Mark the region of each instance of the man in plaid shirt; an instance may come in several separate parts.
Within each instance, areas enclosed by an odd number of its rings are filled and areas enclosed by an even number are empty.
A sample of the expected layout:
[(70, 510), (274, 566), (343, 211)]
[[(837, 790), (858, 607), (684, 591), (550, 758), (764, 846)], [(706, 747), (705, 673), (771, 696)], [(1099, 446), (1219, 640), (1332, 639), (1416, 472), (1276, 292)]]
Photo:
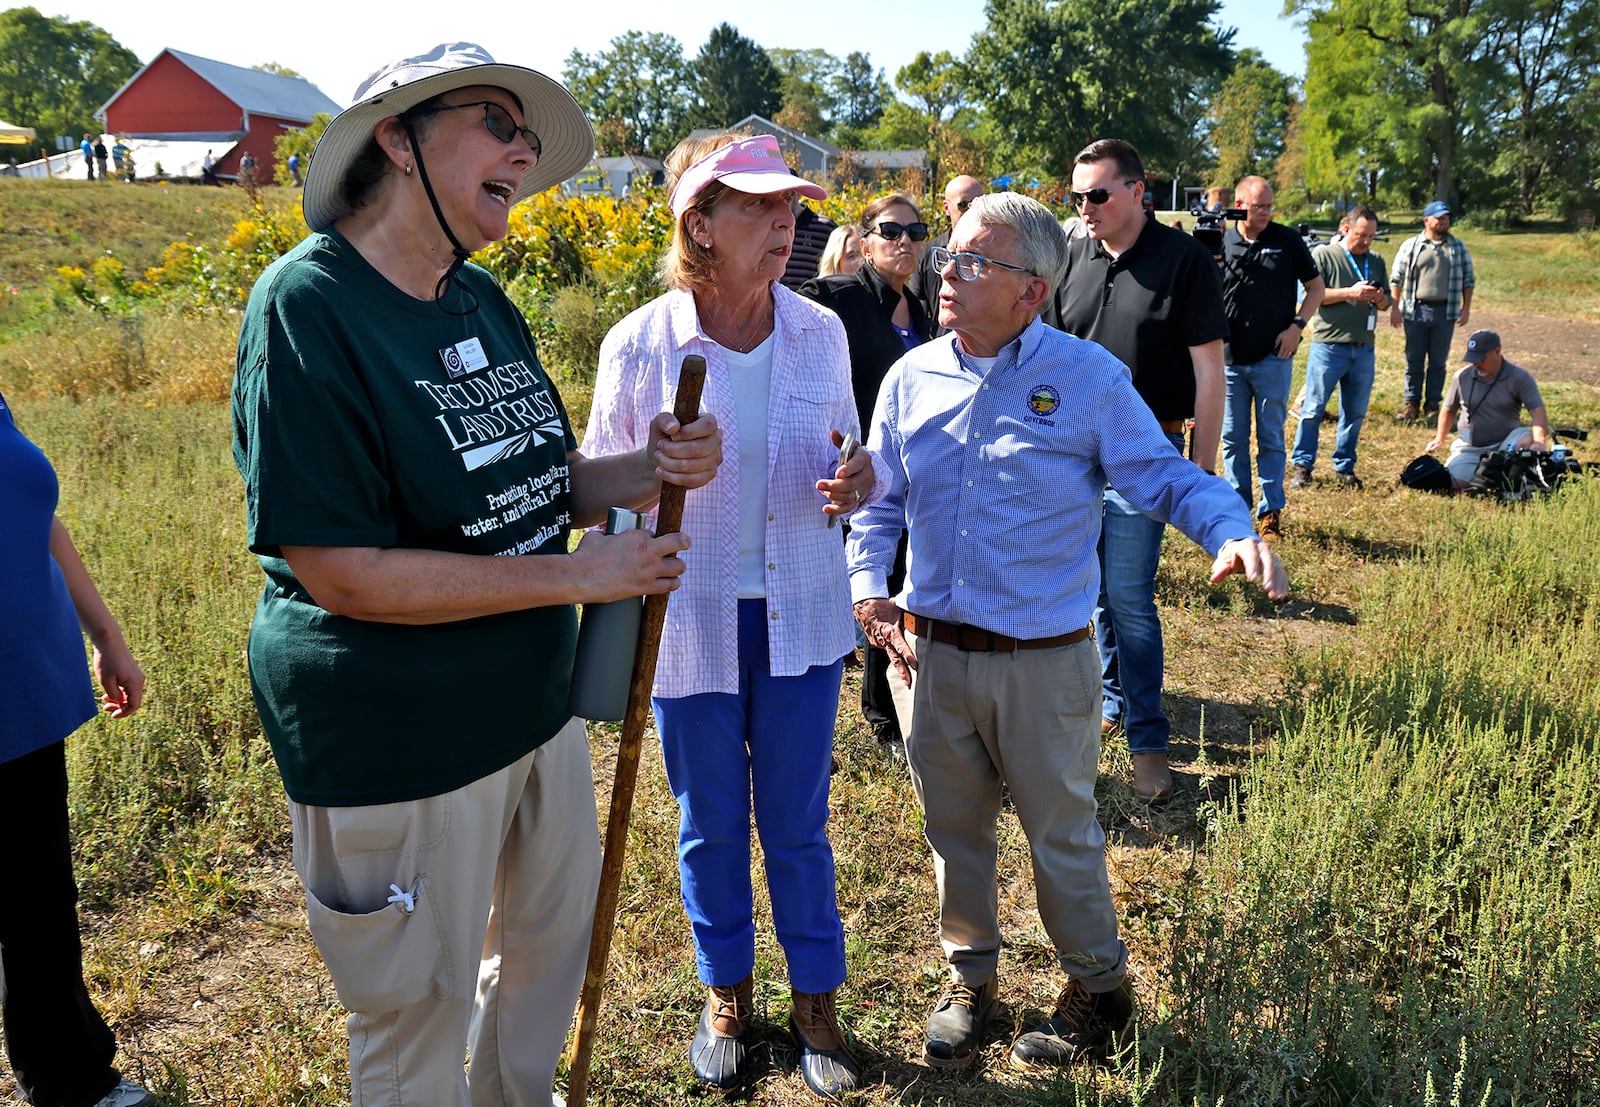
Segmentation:
[(1453, 328), (1466, 328), (1476, 280), (1470, 254), (1460, 239), (1450, 234), (1451, 211), (1445, 202), (1436, 200), (1424, 207), (1424, 231), (1402, 243), (1394, 259), (1390, 280), (1394, 302), (1389, 314), (1392, 328), (1404, 326), (1407, 365), (1403, 406), (1397, 414), (1397, 421), (1406, 422), (1437, 417), (1447, 372)]

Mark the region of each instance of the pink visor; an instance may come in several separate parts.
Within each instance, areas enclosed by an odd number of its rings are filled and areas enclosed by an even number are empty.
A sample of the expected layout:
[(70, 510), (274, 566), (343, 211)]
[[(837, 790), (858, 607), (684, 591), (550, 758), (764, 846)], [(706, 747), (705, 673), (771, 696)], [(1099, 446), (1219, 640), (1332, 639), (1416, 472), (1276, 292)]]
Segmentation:
[(707, 185), (720, 179), (726, 187), (747, 193), (761, 195), (793, 190), (813, 199), (825, 199), (829, 193), (821, 186), (794, 175), (788, 169), (776, 139), (770, 135), (757, 135), (717, 149), (689, 166), (672, 189), (669, 204), (675, 219), (680, 218)]

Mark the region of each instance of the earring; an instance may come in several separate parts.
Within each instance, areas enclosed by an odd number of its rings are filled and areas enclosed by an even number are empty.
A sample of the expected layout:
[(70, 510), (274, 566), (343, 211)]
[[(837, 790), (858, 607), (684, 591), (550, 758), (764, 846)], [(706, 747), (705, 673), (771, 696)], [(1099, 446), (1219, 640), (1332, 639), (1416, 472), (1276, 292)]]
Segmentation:
[(407, 176), (411, 175), (413, 166), (409, 163), (407, 163), (404, 168), (404, 172)]

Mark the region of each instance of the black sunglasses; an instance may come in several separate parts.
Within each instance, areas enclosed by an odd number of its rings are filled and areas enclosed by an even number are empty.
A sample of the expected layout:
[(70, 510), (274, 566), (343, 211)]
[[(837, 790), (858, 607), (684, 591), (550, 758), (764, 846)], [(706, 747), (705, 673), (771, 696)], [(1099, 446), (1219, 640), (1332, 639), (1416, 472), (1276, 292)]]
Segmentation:
[(911, 240), (917, 242), (923, 241), (929, 237), (929, 226), (924, 222), (916, 222), (908, 225), (904, 225), (891, 221), (879, 222), (875, 229), (868, 233), (876, 233), (885, 240), (892, 241), (898, 240), (902, 234), (908, 235)]
[(518, 127), (514, 119), (503, 106), (493, 101), (476, 101), (457, 104), (439, 104), (416, 114), (420, 116), (451, 110), (479, 107), (484, 108), (484, 125), (486, 130), (499, 141), (510, 144), (520, 135), (532, 152), (536, 162), (542, 151), (542, 145), (538, 135), (530, 129)]
[[(1086, 202), (1102, 205), (1108, 201), (1112, 194), (1111, 190), (1102, 187), (1081, 191), (1068, 191), (1068, 197), (1073, 207), (1080, 207)], [(1126, 180), (1121, 183), (1124, 187), (1138, 182), (1135, 180)]]

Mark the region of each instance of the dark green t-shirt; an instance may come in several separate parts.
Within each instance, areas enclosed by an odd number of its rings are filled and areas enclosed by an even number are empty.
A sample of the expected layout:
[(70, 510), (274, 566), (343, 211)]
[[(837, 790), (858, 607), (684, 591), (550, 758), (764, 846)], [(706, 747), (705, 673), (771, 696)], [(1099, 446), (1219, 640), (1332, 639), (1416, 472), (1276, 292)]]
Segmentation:
[[(1312, 342), (1374, 345), (1378, 313), (1374, 305), (1357, 302), (1342, 302), (1335, 304), (1324, 304), (1313, 319)], [(1358, 257), (1353, 257), (1341, 243), (1325, 243), (1313, 249), (1313, 259), (1328, 289), (1349, 288), (1369, 278), (1387, 293), (1389, 288), (1384, 259), (1371, 249)]]
[(559, 396), (540, 368), (526, 323), (486, 272), (468, 265), (461, 276), (481, 306), (463, 317), (406, 295), (376, 272), (342, 236), (315, 233), (265, 271), (254, 288), (242, 323), (233, 396), (235, 462), (246, 483), (249, 544), (268, 576), (250, 635), (249, 661), (256, 702), (289, 795), (298, 802), (326, 806), (385, 803), (442, 794), (507, 765), (552, 737), (563, 726), (576, 633), (575, 611), (565, 605), (426, 626), (370, 622), (331, 614), (316, 605), (279, 554), (282, 546), (413, 548), (507, 556), (565, 554), (571, 522), (567, 453), (577, 446)]

